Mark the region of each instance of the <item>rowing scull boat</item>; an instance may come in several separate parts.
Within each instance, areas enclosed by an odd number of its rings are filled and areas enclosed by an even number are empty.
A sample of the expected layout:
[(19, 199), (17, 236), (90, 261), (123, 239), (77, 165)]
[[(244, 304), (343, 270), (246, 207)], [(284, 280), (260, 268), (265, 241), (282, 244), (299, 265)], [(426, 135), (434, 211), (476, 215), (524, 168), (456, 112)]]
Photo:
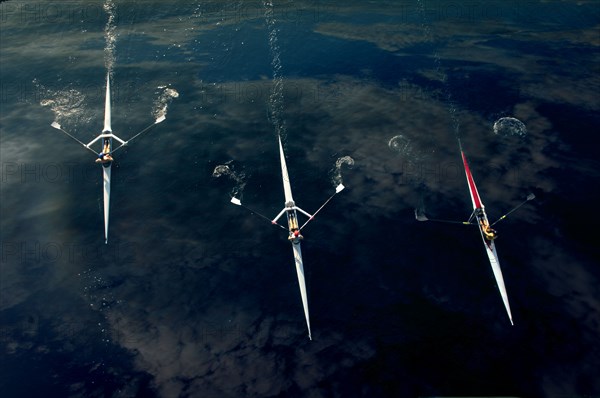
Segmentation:
[[(288, 239), (292, 244), (293, 253), (304, 313), (308, 331), (308, 337), (312, 340), (308, 301), (301, 246), (301, 240), (303, 238), (300, 232), (337, 193), (341, 192), (345, 188), (341, 183), (336, 187), (334, 195), (333, 193), (313, 215), (296, 206), (292, 194), (291, 186), (285, 159), (285, 155), (280, 137), (278, 137), (280, 159), (285, 201), (285, 206), (275, 218), (269, 221), (273, 224), (286, 229), (277, 222), (285, 213), (288, 224)], [(303, 214), (309, 219), (301, 226), (299, 226), (297, 211)], [(233, 197), (230, 202), (236, 205), (243, 206), (239, 199)], [(249, 210), (264, 218), (268, 218), (250, 209)]]
[(459, 139), (459, 145), (464, 168), (471, 198), (473, 207), (473, 212), (468, 222), (476, 221), (479, 228), (484, 245), (502, 300), (511, 324), (514, 325), (513, 321), (507, 292), (498, 256), (493, 239), (495, 239), (495, 231), (492, 230), (483, 204), (480, 197), (472, 174), (468, 164), (466, 156), (463, 150), (461, 143)]
[[(107, 73), (106, 80), (104, 126), (102, 133), (95, 137), (93, 140), (86, 144), (81, 141), (63, 129), (59, 123), (55, 121), (50, 125), (64, 133), (71, 138), (98, 156), (97, 162), (101, 164), (102, 168), (103, 203), (104, 225), (104, 233), (105, 243), (108, 243), (109, 212), (110, 206), (111, 178), (112, 154), (117, 150), (127, 145), (134, 139), (155, 125), (165, 120), (166, 117), (163, 115), (155, 119), (154, 123), (145, 128), (126, 142), (112, 133), (111, 122), (111, 102), (110, 79), (110, 73)], [(102, 139), (102, 147), (100, 152), (94, 151), (91, 146)], [(113, 149), (113, 139), (119, 142), (120, 145)]]

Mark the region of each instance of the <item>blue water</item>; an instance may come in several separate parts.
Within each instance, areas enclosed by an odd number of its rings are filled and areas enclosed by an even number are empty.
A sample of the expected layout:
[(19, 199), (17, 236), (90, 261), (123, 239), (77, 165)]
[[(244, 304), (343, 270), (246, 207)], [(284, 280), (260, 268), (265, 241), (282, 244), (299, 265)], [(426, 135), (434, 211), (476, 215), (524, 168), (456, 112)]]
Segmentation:
[[(303, 251), (314, 342), (307, 339), (292, 253), (284, 231), (228, 202), (234, 181), (211, 176), (215, 166), (227, 163), (247, 175), (242, 202), (271, 218), (284, 206), (276, 135), (268, 118), (272, 57), (262, 3), (222, 2), (160, 6), (117, 4), (115, 66), (113, 77), (113, 130), (126, 139), (153, 121), (153, 105), (164, 85), (178, 90), (163, 123), (118, 154), (113, 170), (109, 245), (103, 244), (100, 172), (87, 152), (49, 126), (56, 116), (39, 102), (44, 99), (71, 101), (55, 92), (75, 89), (87, 97), (75, 114), (62, 116), (61, 125), (83, 139), (97, 134), (102, 127), (105, 16), (101, 10), (80, 20), (66, 15), (62, 24), (48, 18), (25, 19), (2, 2), (1, 164), (0, 390), (7, 396), (137, 396), (242, 397), (338, 396), (393, 397), (426, 396), (596, 396), (600, 391), (593, 369), (598, 367), (597, 314), (598, 250), (587, 228), (598, 220), (593, 211), (599, 196), (595, 132), (599, 127), (596, 81), (589, 69), (599, 54), (590, 41), (599, 16), (593, 5), (527, 3), (520, 7), (471, 5), (470, 14), (450, 14), (443, 2), (424, 2), (424, 17), (417, 4), (301, 2), (285, 16), (275, 13), (284, 88), (282, 108), (287, 130), (284, 145), (296, 204), (312, 213), (333, 191), (330, 171), (340, 156), (353, 156), (356, 166), (342, 171), (345, 187), (304, 231)], [(478, 231), (468, 226), (415, 222), (413, 208), (422, 207), (431, 218), (467, 219), (471, 206), (454, 135), (455, 121), (488, 213), (494, 220), (532, 192), (538, 197), (499, 225), (498, 250), (516, 325), (508, 323)], [(395, 51), (383, 49), (380, 22), (408, 35), (429, 28), (433, 42), (415, 40)], [(495, 136), (492, 123), (503, 116), (518, 117), (529, 129), (525, 138)], [(401, 133), (426, 160), (409, 159), (388, 148), (389, 139)], [(364, 40), (343, 38), (347, 23), (370, 32)], [(532, 68), (505, 62), (506, 52)], [(324, 22), (337, 36), (316, 33)], [(437, 65), (447, 80), (440, 82)], [(486, 18), (472, 18), (485, 10)]]

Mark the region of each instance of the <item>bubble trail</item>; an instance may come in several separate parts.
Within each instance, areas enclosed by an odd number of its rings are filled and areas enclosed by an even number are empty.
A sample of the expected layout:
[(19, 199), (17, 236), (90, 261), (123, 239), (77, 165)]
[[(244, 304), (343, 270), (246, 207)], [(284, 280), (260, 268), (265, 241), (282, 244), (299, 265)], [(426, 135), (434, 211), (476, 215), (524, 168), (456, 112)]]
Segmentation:
[[(460, 138), (460, 122), (457, 107), (452, 97), (452, 94), (449, 88), (448, 81), (448, 77), (442, 66), (441, 59), (439, 54), (436, 50), (433, 54), (433, 59), (435, 67), (435, 73), (439, 76), (444, 88), (443, 91), (448, 109), (452, 122), (456, 138)], [(422, 20), (422, 24), (426, 41), (433, 42), (433, 36), (430, 25), (428, 22), (426, 4), (425, 0), (417, 0), (418, 13)]]
[(246, 174), (243, 172), (237, 172), (232, 169), (228, 164), (216, 166), (211, 177), (218, 178), (222, 176), (227, 176), (231, 180), (235, 182), (235, 186), (231, 189), (231, 195), (239, 199), (243, 191), (246, 184)]
[(345, 165), (349, 168), (351, 168), (354, 166), (355, 162), (353, 158), (349, 156), (345, 156), (336, 160), (335, 166), (331, 172), (333, 185), (336, 187), (340, 184), (343, 184), (342, 171), (342, 166)]
[(103, 6), (104, 11), (108, 14), (108, 19), (104, 31), (106, 44), (105, 42), (104, 54), (105, 66), (110, 76), (112, 77), (115, 60), (115, 48), (117, 35), (116, 34), (116, 28), (114, 24), (115, 16), (115, 3), (111, 0), (106, 0)]
[(283, 107), (284, 103), (283, 88), (283, 78), (281, 74), (282, 67), (280, 55), (281, 51), (278, 43), (277, 30), (275, 26), (276, 21), (273, 10), (274, 6), (273, 1), (267, 0), (263, 2), (265, 10), (265, 19), (269, 33), (269, 40), (270, 52), (272, 57), (271, 64), (273, 72), (273, 84), (269, 100), (269, 119), (275, 128), (278, 135), (285, 140), (286, 126), (283, 117)]

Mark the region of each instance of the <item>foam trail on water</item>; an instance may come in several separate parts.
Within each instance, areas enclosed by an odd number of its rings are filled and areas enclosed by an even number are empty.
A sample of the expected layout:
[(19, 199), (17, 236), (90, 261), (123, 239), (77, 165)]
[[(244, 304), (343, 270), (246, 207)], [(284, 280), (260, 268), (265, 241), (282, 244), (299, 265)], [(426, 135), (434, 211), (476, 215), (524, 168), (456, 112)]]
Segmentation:
[(159, 86), (158, 89), (161, 90), (157, 92), (158, 96), (155, 100), (153, 104), (152, 112), (152, 116), (156, 119), (160, 117), (166, 116), (168, 108), (173, 99), (179, 97), (179, 93), (175, 89), (164, 86)]
[(281, 53), (278, 43), (277, 30), (275, 26), (276, 22), (273, 11), (274, 5), (272, 0), (264, 0), (265, 16), (265, 20), (268, 28), (270, 52), (272, 57), (271, 64), (273, 72), (273, 84), (269, 100), (269, 118), (279, 136), (285, 140), (286, 130), (285, 121), (283, 118), (283, 106), (284, 102), (283, 89), (283, 78), (281, 74), (282, 66), (280, 57)]
[[(442, 67), (439, 53), (436, 50), (433, 55), (433, 59), (435, 66), (435, 73), (439, 76), (444, 88), (443, 92), (448, 109), (453, 125), (455, 136), (460, 139), (460, 122), (457, 109), (448, 86), (448, 76)], [(422, 25), (427, 41), (433, 41), (433, 35), (429, 24), (427, 20), (427, 15), (428, 11), (424, 0), (417, 0), (418, 11), (422, 19)]]
[(335, 165), (331, 172), (333, 185), (336, 187), (340, 184), (343, 184), (342, 171), (342, 166), (345, 165), (349, 168), (351, 168), (354, 166), (355, 162), (353, 158), (349, 156), (345, 156), (338, 159), (337, 160)]
[(105, 42), (104, 54), (105, 66), (110, 76), (112, 77), (115, 60), (115, 56), (116, 32), (115, 33), (116, 28), (114, 24), (115, 16), (115, 6), (113, 0), (106, 0), (103, 6), (104, 10), (108, 14), (108, 19), (104, 29), (105, 37)]
[(55, 91), (47, 88), (34, 78), (33, 83), (41, 98), (40, 105), (44, 107), (49, 107), (54, 114), (54, 121), (60, 124), (68, 120), (76, 124), (89, 122), (92, 118), (87, 113), (85, 105), (86, 96), (77, 90), (73, 89), (68, 89)]
[(246, 174), (243, 172), (237, 172), (233, 170), (233, 166), (229, 167), (231, 162), (226, 163), (228, 164), (220, 165), (216, 166), (213, 172), (212, 176), (216, 178), (223, 176), (227, 176), (231, 180), (235, 182), (235, 186), (232, 188), (231, 195), (239, 199), (241, 197), (244, 188), (246, 184)]

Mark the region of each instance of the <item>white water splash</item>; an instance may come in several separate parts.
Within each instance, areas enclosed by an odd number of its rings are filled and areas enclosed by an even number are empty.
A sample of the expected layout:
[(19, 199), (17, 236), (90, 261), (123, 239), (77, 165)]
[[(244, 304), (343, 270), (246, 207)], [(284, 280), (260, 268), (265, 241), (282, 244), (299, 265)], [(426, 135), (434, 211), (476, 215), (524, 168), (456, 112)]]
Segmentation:
[(54, 121), (60, 124), (68, 120), (72, 123), (76, 124), (83, 123), (87, 123), (91, 120), (91, 116), (87, 114), (87, 109), (85, 105), (86, 96), (75, 89), (55, 90), (48, 89), (34, 78), (33, 83), (41, 98), (40, 105), (44, 107), (49, 107), (54, 114)]
[(393, 151), (403, 158), (409, 165), (414, 166), (425, 160), (428, 156), (420, 150), (416, 148), (411, 139), (403, 135), (396, 135), (389, 140), (388, 145), (392, 151)]
[(275, 26), (276, 21), (273, 10), (274, 5), (271, 0), (264, 0), (265, 20), (268, 28), (270, 52), (272, 57), (271, 64), (273, 72), (273, 84), (269, 100), (269, 118), (279, 136), (285, 140), (286, 130), (285, 120), (283, 118), (283, 107), (284, 103), (283, 88), (283, 78), (281, 74), (282, 65), (280, 57), (281, 53), (278, 43), (277, 30)]
[(115, 50), (116, 40), (117, 36), (115, 32), (116, 28), (114, 24), (115, 16), (115, 6), (113, 0), (106, 0), (103, 6), (104, 11), (108, 14), (108, 19), (104, 31), (106, 44), (105, 42), (104, 54), (105, 66), (109, 75), (112, 77), (113, 69), (115, 61)]
[(333, 186), (337, 187), (338, 185), (343, 183), (342, 172), (342, 165), (346, 165), (347, 168), (351, 168), (354, 166), (355, 162), (353, 158), (349, 156), (345, 156), (338, 159), (337, 160), (335, 165), (331, 172)]
[(246, 184), (246, 175), (243, 171), (241, 172), (236, 172), (233, 168), (233, 166), (230, 167), (231, 162), (224, 165), (220, 165), (216, 166), (213, 172), (212, 177), (217, 178), (223, 176), (227, 176), (231, 180), (235, 182), (235, 185), (232, 189), (231, 194), (233, 197), (240, 198), (244, 188)]
[(153, 104), (152, 112), (152, 116), (155, 118), (166, 116), (168, 108), (173, 99), (179, 97), (179, 93), (175, 89), (164, 86), (157, 87), (159, 91), (156, 93), (158, 96), (155, 100)]
[(517, 119), (512, 117), (504, 117), (499, 119), (494, 123), (493, 128), (494, 133), (498, 135), (507, 137), (511, 136), (524, 138), (527, 134), (527, 129), (524, 123)]

